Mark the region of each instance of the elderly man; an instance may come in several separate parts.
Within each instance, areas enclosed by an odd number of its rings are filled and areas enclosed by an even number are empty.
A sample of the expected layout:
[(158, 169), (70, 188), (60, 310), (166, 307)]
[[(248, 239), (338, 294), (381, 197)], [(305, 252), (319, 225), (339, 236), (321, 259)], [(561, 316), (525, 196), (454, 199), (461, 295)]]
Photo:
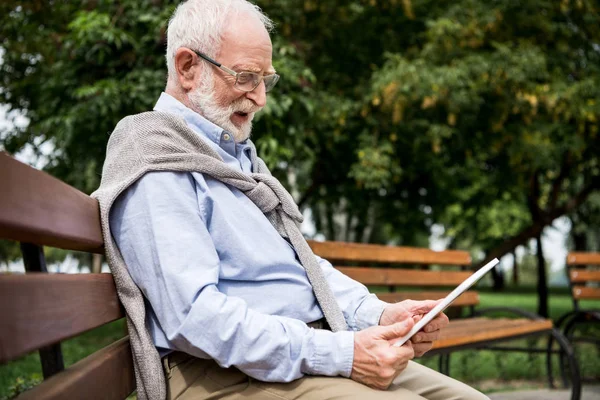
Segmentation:
[(153, 111), (124, 118), (110, 137), (101, 186), (95, 195), (99, 199), (107, 253), (122, 302), (126, 308), (138, 384), (138, 398), (203, 399), (207, 398), (298, 399), (354, 398), (359, 399), (485, 399), (483, 395), (465, 385), (411, 361), (429, 350), (448, 320), (442, 313), (401, 348), (391, 345), (410, 330), (415, 321), (437, 303), (432, 301), (386, 304), (367, 292), (365, 287), (338, 272), (328, 262), (313, 255), (298, 230), (299, 212), (288, 193), (270, 174), (249, 140), (253, 116), (267, 103), (267, 94), (280, 79), (272, 65), (271, 22), (257, 7), (244, 0), (190, 0), (178, 7), (169, 24), (167, 54), (168, 82)]

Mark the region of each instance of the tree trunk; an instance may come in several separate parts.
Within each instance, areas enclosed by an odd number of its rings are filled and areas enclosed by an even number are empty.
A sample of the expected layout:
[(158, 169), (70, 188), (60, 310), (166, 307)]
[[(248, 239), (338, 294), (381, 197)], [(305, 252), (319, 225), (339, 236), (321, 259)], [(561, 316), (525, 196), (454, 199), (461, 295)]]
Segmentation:
[(513, 283), (516, 287), (517, 286), (519, 282), (518, 269), (517, 252), (515, 246), (512, 253), (514, 262), (513, 263)]
[(538, 283), (537, 287), (538, 291), (538, 314), (544, 317), (548, 318), (548, 292), (546, 272), (545, 263), (543, 252), (542, 242), (541, 238), (542, 236), (541, 231), (536, 238), (537, 244), (538, 277)]
[(497, 292), (503, 290), (505, 286), (505, 282), (504, 275), (503, 271), (499, 268), (501, 266), (497, 266), (499, 267), (491, 269), (493, 284), (492, 289)]
[(92, 261), (92, 267), (91, 269), (92, 273), (101, 273), (103, 257), (101, 254), (93, 254)]
[(573, 242), (574, 246), (574, 250), (577, 251), (583, 252), (588, 250), (587, 245), (587, 238), (585, 232), (583, 233), (572, 233)]
[(326, 215), (325, 216), (327, 227), (327, 240), (330, 240), (335, 241), (336, 239), (336, 234), (334, 220), (334, 207), (332, 207), (331, 202), (327, 201), (325, 203), (325, 211)]

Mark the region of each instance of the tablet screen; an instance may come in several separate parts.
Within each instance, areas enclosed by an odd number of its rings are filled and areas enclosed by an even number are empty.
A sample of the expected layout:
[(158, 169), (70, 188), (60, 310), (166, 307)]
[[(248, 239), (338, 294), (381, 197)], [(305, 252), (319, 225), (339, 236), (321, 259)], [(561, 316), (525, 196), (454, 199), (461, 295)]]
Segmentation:
[(498, 264), (499, 260), (495, 258), (470, 276), (458, 286), (449, 294), (436, 306), (414, 325), (410, 332), (393, 345), (396, 346), (401, 346), (430, 322), (439, 314), (444, 310), (458, 297), (478, 281), (488, 272)]

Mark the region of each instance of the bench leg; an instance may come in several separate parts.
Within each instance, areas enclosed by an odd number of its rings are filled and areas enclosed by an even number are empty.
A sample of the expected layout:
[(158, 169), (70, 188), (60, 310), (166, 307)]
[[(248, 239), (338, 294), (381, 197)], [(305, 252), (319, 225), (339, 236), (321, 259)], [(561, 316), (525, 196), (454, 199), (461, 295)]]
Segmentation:
[[(40, 360), (41, 362), (44, 379), (48, 378), (55, 374), (64, 370), (64, 363), (60, 342), (43, 348), (39, 349)], [(27, 272), (35, 272), (48, 273), (43, 247), (29, 243), (21, 243), (20, 246), (25, 268)]]
[(580, 400), (581, 394), (581, 382), (579, 369), (573, 348), (563, 334), (555, 328), (553, 328), (549, 337), (547, 349), (547, 368), (549, 384), (551, 388), (554, 388), (554, 382), (552, 368), (552, 349), (555, 339), (561, 350), (558, 354), (562, 377), (565, 387), (569, 387), (564, 366), (564, 360), (566, 357), (571, 377), (571, 400)]
[(570, 319), (576, 317), (576, 316), (578, 312), (576, 311), (571, 311), (561, 316), (556, 322), (554, 326), (561, 331), (563, 331), (563, 327), (567, 322)]
[(440, 354), (439, 359), (439, 371), (445, 375), (450, 377), (449, 367), (450, 369), (450, 353), (446, 353), (448, 354)]
[(63, 370), (64, 370), (64, 365), (63, 356), (61, 348), (61, 343), (57, 343), (40, 349), (39, 350), (40, 359), (42, 367), (42, 371), (44, 379), (48, 378)]

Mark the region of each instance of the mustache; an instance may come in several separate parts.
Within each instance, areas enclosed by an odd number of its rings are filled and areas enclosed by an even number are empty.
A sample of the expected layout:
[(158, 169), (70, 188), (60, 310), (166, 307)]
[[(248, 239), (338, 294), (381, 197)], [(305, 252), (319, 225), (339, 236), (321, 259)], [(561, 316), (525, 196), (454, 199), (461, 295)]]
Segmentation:
[(252, 114), (260, 111), (263, 107), (256, 106), (253, 102), (247, 99), (241, 99), (239, 103), (240, 104), (233, 104), (232, 107), (233, 112), (239, 112), (243, 113)]

